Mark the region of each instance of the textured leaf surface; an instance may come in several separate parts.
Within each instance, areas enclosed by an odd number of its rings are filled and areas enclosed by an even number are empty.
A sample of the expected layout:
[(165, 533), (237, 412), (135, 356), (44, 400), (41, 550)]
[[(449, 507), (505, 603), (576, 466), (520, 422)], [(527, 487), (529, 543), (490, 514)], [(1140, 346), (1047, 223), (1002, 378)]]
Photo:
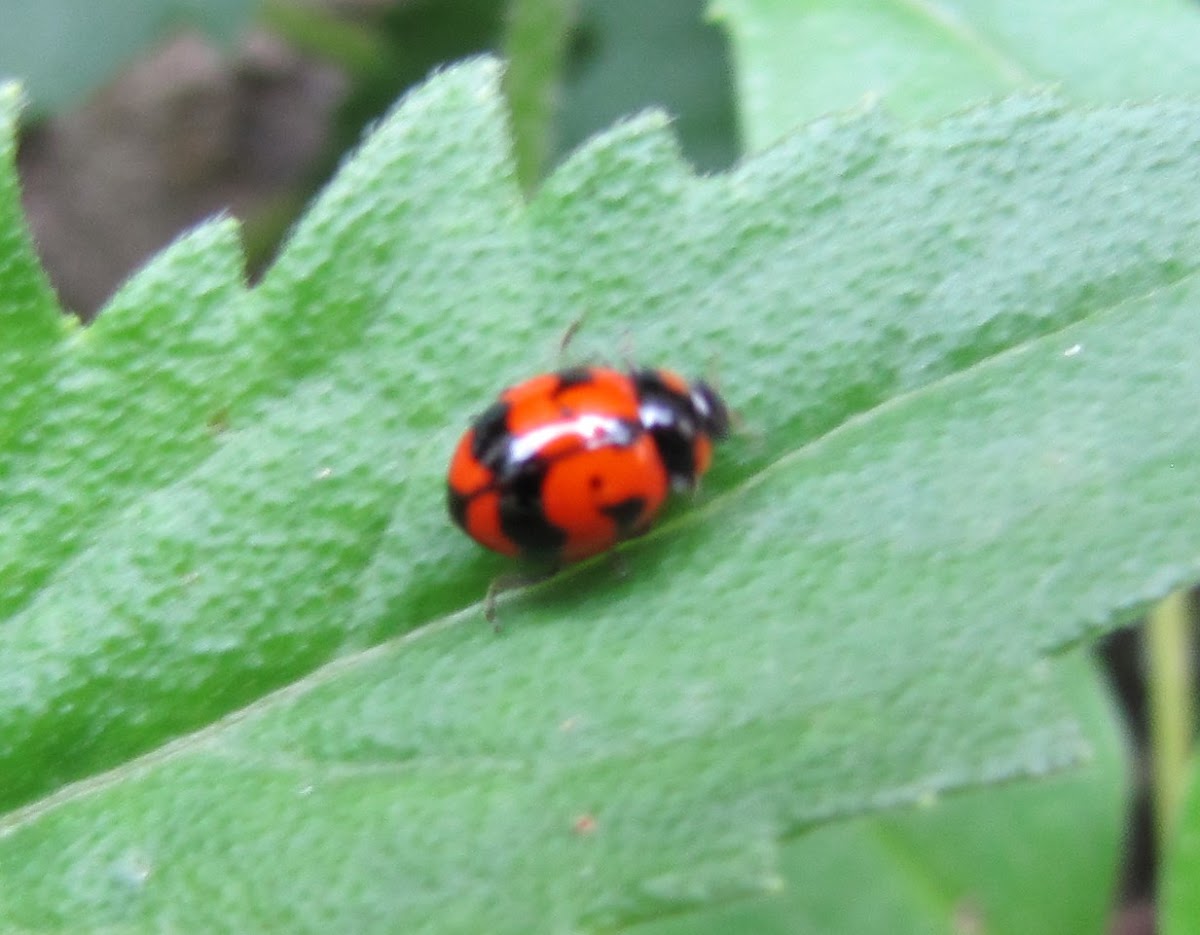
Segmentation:
[[(482, 61), (439, 75), (384, 123), (317, 203), (261, 286), (247, 293), (238, 281), (235, 230), (220, 222), (185, 238), (130, 283), (91, 329), (60, 335), (24, 242), (9, 236), (3, 266), (26, 301), (0, 320), (33, 363), (2, 380), (5, 620), (0, 633), (0, 788), (10, 812), (0, 827), (0, 919), (13, 928), (519, 931), (620, 922), (773, 884), (780, 836), (838, 816), (1076, 763), (1091, 750), (1044, 655), (1129, 616), (1200, 570), (1192, 471), (1200, 450), (1200, 370), (1193, 365), (1200, 248), (1200, 108), (1175, 104), (1079, 113), (1047, 100), (1016, 101), (917, 131), (899, 129), (878, 113), (816, 126), (727, 175), (698, 179), (685, 170), (657, 116), (615, 129), (564, 165), (526, 210), (508, 162), (494, 66)], [(724, 390), (753, 433), (729, 442), (705, 496), (630, 549), (628, 579), (597, 563), (505, 602), (503, 638), (481, 626), (477, 598), (502, 562), (480, 555), (441, 514), (443, 461), (466, 419), (503, 383), (551, 362), (559, 333), (587, 311), (583, 348), (613, 354), (630, 331), (639, 357), (701, 372), (715, 356)]]
[(1038, 782), (986, 787), (926, 801), (911, 809), (827, 823), (781, 846), (779, 892), (632, 928), (629, 935), (702, 935), (749, 931), (761, 935), (825, 935), (832, 932), (878, 935), (983, 931), (997, 935), (1056, 935), (1101, 932), (1111, 908), (1126, 797), (1122, 744), (1112, 726), (1113, 712), (1103, 686), (1086, 657), (1076, 653), (1055, 663), (1095, 755), (1083, 768)]
[(1078, 101), (1115, 104), (1170, 95), (1200, 94), (1200, 8), (1189, 0), (1059, 0), (1050, 4), (1034, 0), (857, 0), (851, 4), (839, 0), (712, 0), (713, 14), (729, 28), (735, 53), (743, 129), (749, 148), (761, 148), (807, 120), (877, 99), (902, 118), (926, 118), (952, 112), (968, 103), (1023, 88), (1051, 87)]

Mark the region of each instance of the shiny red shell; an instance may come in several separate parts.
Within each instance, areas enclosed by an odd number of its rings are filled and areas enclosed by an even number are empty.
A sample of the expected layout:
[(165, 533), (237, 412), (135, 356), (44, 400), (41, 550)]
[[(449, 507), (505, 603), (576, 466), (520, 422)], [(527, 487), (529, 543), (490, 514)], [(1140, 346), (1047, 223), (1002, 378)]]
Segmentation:
[(603, 367), (582, 367), (541, 375), (505, 390), (459, 440), (448, 471), (448, 505), (453, 520), (480, 544), (500, 553), (567, 563), (605, 552), (621, 540), (642, 534), (652, 525), (671, 488), (692, 488), (709, 466), (713, 440), (724, 437), (728, 424), (725, 407), (715, 392), (701, 382), (692, 384), (670, 371), (644, 369), (625, 372)]

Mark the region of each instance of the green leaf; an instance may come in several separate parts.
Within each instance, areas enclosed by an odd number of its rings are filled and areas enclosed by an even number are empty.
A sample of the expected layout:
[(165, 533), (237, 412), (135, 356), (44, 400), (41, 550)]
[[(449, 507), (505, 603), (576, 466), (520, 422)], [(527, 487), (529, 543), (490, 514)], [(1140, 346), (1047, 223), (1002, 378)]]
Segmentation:
[[(609, 926), (776, 884), (779, 838), (846, 816), (1081, 763), (1093, 750), (1046, 655), (1102, 630), (1200, 573), (1191, 471), (1200, 453), (1200, 379), (1190, 345), (1198, 308), (1200, 106), (1170, 104), (1080, 112), (1050, 100), (1019, 100), (912, 131), (876, 113), (816, 125), (729, 174), (698, 179), (682, 165), (660, 116), (623, 125), (576, 154), (525, 208), (508, 157), (496, 65), (485, 60), (444, 72), (408, 98), (349, 162), (306, 217), (261, 285), (243, 289), (233, 227), (221, 221), (190, 234), (130, 282), (91, 328), (29, 340), (31, 389), (1, 373), (4, 621), (0, 633), (0, 922), (13, 929), (206, 930), (216, 917), (232, 928), (526, 932)], [(559, 334), (586, 311), (582, 347), (613, 353), (628, 332), (640, 358), (698, 372), (716, 357), (723, 389), (750, 431), (726, 445), (704, 496), (627, 550), (633, 573), (621, 580), (597, 562), (506, 600), (501, 638), (481, 624), (478, 597), (503, 562), (480, 554), (442, 514), (444, 461), (466, 421), (500, 385), (551, 363)], [(43, 296), (19, 232), (0, 266), (16, 293)]]
[(18, 0), (0, 0), (0, 77), (19, 79), (27, 86), (37, 107), (56, 111), (72, 104), (106, 81), (144, 49), (181, 30), (201, 28), (208, 35), (228, 43), (249, 20), (258, 5), (256, 0), (156, 0), (134, 3), (123, 0), (40, 0), (36, 4)]
[(632, 928), (629, 935), (672, 935), (739, 932), (798, 935), (851, 932), (855, 935), (895, 935), (983, 931), (996, 935), (1056, 935), (1103, 931), (1111, 906), (1127, 794), (1123, 750), (1101, 674), (1077, 652), (1054, 663), (1096, 756), (1082, 768), (1037, 782), (973, 789), (886, 814), (830, 822), (783, 844), (779, 859), (782, 876), (779, 893)]
[(1190, 770), (1190, 786), (1165, 856), (1161, 873), (1161, 910), (1160, 919), (1163, 935), (1194, 935), (1200, 918), (1200, 780), (1200, 758), (1193, 757)]
[(0, 333), (5, 338), (0, 343), (0, 379), (5, 395), (0, 407), (0, 457), (4, 457), (10, 436), (7, 414), (22, 412), (34, 406), (54, 348), (67, 328), (60, 314), (51, 288), (35, 256), (25, 231), (17, 175), (13, 169), (16, 147), (16, 120), (22, 93), (14, 83), (0, 83), (0, 164), (5, 168), (0, 173), (0, 253), (4, 288), (0, 290)]
[(1081, 102), (1118, 104), (1131, 100), (1200, 93), (1200, 10), (1191, 0), (1062, 0), (1052, 3), (1029, 0), (1001, 3), (990, 0), (933, 0), (916, 4), (887, 0), (790, 2), (786, 0), (713, 0), (710, 9), (729, 31), (735, 53), (743, 131), (749, 148), (762, 149), (796, 126), (821, 115), (879, 100), (892, 112), (906, 119), (928, 118), (952, 112), (972, 102), (1023, 88), (1048, 87)]

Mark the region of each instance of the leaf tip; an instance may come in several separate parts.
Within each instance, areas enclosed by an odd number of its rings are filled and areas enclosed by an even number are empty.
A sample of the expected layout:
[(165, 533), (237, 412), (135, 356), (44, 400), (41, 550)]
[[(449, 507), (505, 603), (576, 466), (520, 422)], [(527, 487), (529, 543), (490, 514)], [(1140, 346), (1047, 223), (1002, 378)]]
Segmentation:
[(505, 63), (494, 54), (481, 54), (435, 68), (426, 81), (421, 83), (418, 88), (438, 85), (444, 82), (458, 85), (463, 89), (474, 93), (485, 99), (491, 99), (501, 95), (501, 84), (505, 70)]
[(672, 175), (694, 175), (693, 171), (686, 160), (671, 128), (672, 120), (669, 114), (659, 108), (650, 108), (624, 118), (605, 130), (588, 139), (566, 158), (549, 176), (544, 187), (554, 190), (580, 176), (610, 169), (614, 163), (628, 167), (637, 166), (641, 172), (665, 171)]

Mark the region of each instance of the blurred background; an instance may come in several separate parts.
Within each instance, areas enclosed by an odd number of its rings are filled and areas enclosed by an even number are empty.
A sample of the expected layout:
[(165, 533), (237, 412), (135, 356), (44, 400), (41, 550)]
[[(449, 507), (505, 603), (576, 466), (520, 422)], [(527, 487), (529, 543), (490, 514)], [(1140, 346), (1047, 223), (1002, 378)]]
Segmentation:
[[(19, 77), (29, 98), (19, 154), (25, 206), (41, 256), (65, 306), (87, 321), (134, 269), (190, 225), (217, 213), (231, 213), (241, 220), (251, 276), (263, 267), (300, 211), (363, 133), (404, 91), (440, 65), (482, 52), (504, 53), (514, 13), (502, 0), (154, 0), (52, 0), (35, 4), (2, 0), (0, 75)], [(580, 0), (567, 6), (562, 78), (535, 177), (592, 134), (621, 118), (656, 104), (671, 113), (685, 154), (701, 171), (722, 168), (736, 159), (738, 145), (727, 41), (722, 31), (705, 19), (705, 0)]]

